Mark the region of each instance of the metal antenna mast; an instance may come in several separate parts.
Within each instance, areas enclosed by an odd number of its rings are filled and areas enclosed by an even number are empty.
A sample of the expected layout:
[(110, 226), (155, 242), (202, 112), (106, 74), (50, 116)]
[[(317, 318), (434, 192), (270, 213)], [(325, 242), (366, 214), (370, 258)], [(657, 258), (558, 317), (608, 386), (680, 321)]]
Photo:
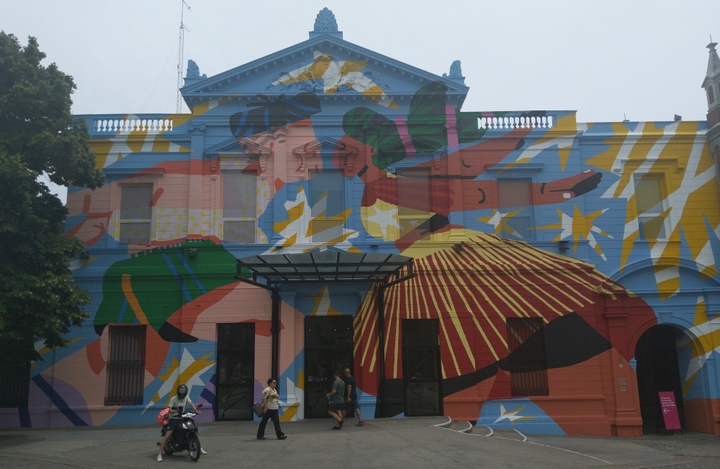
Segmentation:
[(189, 30), (184, 24), (184, 11), (186, 7), (190, 11), (190, 6), (183, 0), (182, 0), (181, 11), (181, 18), (179, 30), (179, 46), (178, 53), (177, 76), (177, 88), (176, 111), (179, 114), (182, 110), (182, 96), (180, 90), (182, 86), (183, 74), (184, 36), (185, 30)]

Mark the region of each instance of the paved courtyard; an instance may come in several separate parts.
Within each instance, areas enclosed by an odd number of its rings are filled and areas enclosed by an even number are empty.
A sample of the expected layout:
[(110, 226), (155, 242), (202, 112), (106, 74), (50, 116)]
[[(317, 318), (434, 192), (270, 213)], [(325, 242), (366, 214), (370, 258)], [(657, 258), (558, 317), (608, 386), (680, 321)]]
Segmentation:
[(270, 424), (265, 440), (255, 440), (256, 422), (218, 422), (201, 425), (200, 435), (203, 446), (209, 453), (194, 464), (185, 453), (164, 457), (162, 464), (156, 461), (159, 426), (0, 430), (0, 467), (26, 469), (165, 467), (170, 468), (210, 466), (218, 467), (316, 469), (330, 467), (357, 468), (499, 468), (548, 469), (613, 467), (618, 468), (653, 468), (720, 469), (720, 438), (703, 434), (654, 435), (631, 439), (610, 438), (526, 436), (513, 432), (493, 432), (483, 427), (471, 428), (467, 422), (449, 422), (446, 417), (368, 420), (364, 427), (355, 427), (351, 418), (341, 431), (332, 431), (330, 419), (315, 419), (281, 424), (288, 440), (276, 440)]

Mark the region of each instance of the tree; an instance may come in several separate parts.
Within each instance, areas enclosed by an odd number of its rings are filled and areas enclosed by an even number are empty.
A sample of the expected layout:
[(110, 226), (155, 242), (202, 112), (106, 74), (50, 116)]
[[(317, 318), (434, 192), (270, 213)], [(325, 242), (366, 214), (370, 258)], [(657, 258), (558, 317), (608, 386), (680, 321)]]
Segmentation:
[(90, 302), (90, 296), (74, 281), (69, 267), (70, 261), (85, 252), (81, 241), (64, 237), (64, 222), (68, 212), (61, 202), (37, 177), (44, 172), (55, 184), (85, 186), (92, 189), (101, 186), (104, 180), (102, 172), (96, 169), (94, 159), (87, 146), (89, 136), (85, 122), (71, 116), (71, 95), (76, 88), (72, 77), (61, 72), (54, 63), (46, 67), (40, 63), (46, 56), (39, 49), (36, 39), (30, 36), (27, 47), (22, 47), (15, 36), (0, 31), (0, 351), (6, 364), (25, 366), (32, 360), (42, 359), (35, 349), (35, 342), (43, 341), (50, 348), (68, 345), (65, 336), (72, 325), (81, 325), (87, 314), (82, 308)]

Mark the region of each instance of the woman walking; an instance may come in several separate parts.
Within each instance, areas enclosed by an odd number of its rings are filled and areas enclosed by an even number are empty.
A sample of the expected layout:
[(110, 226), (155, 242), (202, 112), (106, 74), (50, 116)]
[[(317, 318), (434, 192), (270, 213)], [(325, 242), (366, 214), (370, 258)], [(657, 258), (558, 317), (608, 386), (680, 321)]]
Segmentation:
[(279, 421), (278, 407), (279, 397), (276, 389), (277, 383), (276, 379), (271, 378), (267, 380), (268, 387), (263, 390), (262, 394), (262, 398), (264, 413), (257, 432), (257, 439), (265, 440), (264, 439), (265, 428), (268, 420), (272, 418), (277, 438), (282, 440), (287, 438), (286, 435), (282, 432)]

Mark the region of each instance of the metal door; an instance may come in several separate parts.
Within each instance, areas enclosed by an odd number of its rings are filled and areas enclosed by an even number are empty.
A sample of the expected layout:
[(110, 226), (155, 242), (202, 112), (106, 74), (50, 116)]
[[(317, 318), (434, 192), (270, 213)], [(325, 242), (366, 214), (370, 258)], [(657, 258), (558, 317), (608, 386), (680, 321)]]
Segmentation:
[(216, 391), (215, 420), (252, 420), (253, 416), (252, 410), (253, 398), (255, 340), (254, 323), (233, 323), (231, 324), (218, 324)]
[(334, 371), (342, 371), (346, 368), (352, 369), (352, 316), (324, 316), (322, 317), (306, 317), (305, 322), (305, 400), (304, 408), (305, 418), (324, 418), (328, 416), (327, 412), (328, 408), (326, 395), (331, 389)]
[(405, 416), (442, 415), (442, 398), (439, 338), (438, 337), (438, 321), (434, 319), (424, 319), (420, 320), (402, 320), (403, 377), (405, 405)]

